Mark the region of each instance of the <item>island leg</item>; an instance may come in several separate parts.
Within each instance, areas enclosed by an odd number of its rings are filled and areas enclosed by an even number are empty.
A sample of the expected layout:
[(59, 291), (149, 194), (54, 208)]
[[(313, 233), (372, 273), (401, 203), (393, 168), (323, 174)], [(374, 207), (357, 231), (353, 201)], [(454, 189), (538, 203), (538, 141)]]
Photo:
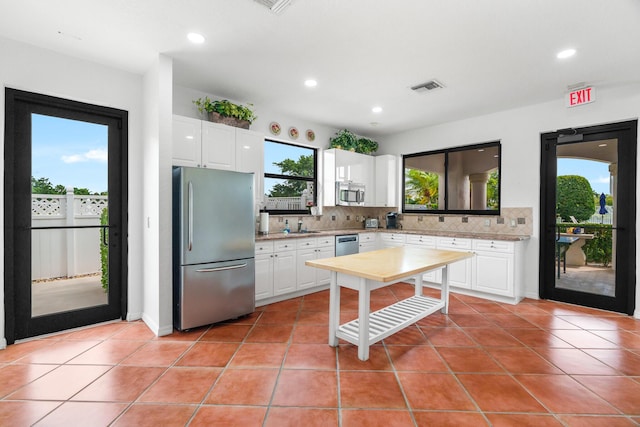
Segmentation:
[(442, 314), (448, 314), (449, 296), (449, 286), (448, 273), (449, 265), (447, 264), (442, 270), (442, 278), (441, 295), (441, 299), (444, 303), (444, 306), (442, 310)]
[(340, 316), (340, 288), (337, 283), (337, 272), (331, 270), (330, 285), (330, 295), (329, 318), (329, 340), (328, 342), (330, 346), (335, 347), (338, 345), (338, 339), (336, 335), (339, 326)]
[(423, 294), (423, 273), (419, 273), (421, 274), (416, 275), (414, 279), (415, 287), (415, 296), (422, 296)]
[(369, 359), (369, 322), (370, 300), (370, 293), (367, 287), (367, 279), (363, 278), (360, 278), (359, 293), (359, 335), (358, 356), (360, 360), (365, 361)]

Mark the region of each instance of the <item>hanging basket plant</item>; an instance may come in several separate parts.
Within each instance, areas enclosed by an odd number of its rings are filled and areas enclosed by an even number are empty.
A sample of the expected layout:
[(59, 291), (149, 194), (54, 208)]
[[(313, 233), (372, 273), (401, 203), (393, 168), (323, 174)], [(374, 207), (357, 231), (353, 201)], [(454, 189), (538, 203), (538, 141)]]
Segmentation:
[(249, 129), (250, 124), (257, 118), (254, 113), (249, 107), (235, 104), (227, 100), (217, 100), (213, 101), (207, 97), (192, 101), (201, 113), (207, 113), (208, 120), (213, 122), (220, 123), (240, 128)]
[(368, 138), (359, 138), (352, 132), (346, 129), (344, 129), (336, 133), (336, 137), (330, 138), (330, 148), (336, 148), (364, 154), (371, 154), (378, 150), (378, 143), (375, 141)]

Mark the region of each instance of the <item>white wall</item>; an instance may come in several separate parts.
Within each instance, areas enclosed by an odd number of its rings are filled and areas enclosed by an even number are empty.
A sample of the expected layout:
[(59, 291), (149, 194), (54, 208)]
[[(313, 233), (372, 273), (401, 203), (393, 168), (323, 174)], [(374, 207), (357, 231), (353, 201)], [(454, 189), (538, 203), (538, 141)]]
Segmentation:
[[(128, 274), (129, 290), (128, 305), (129, 313), (142, 313), (141, 291), (142, 273), (142, 244), (140, 223), (142, 223), (142, 147), (141, 143), (142, 97), (142, 80), (140, 76), (118, 70), (94, 63), (63, 55), (6, 39), (0, 37), (0, 56), (2, 63), (0, 70), (0, 129), (4, 129), (5, 103), (3, 90), (7, 87), (65, 98), (73, 100), (121, 109), (129, 112), (129, 209)], [(4, 305), (4, 282), (0, 288), (0, 349), (5, 342)], [(4, 184), (0, 182), (0, 219), (3, 220), (4, 204)], [(0, 263), (4, 262), (4, 234), (0, 229), (0, 238), (3, 243), (0, 247)], [(0, 135), (0, 145), (4, 147), (4, 130)], [(0, 265), (4, 272), (4, 265)]]
[[(540, 134), (546, 132), (569, 127), (580, 127), (636, 119), (640, 116), (640, 84), (623, 87), (598, 90), (596, 102), (571, 109), (565, 107), (563, 95), (559, 94), (557, 101), (536, 105), (405, 132), (385, 139), (379, 152), (386, 154), (403, 154), (498, 140), (502, 141), (501, 204), (505, 207), (532, 207), (534, 214), (534, 232), (526, 251), (525, 283), (526, 297), (538, 298), (539, 241), (540, 179)], [(636, 317), (640, 317), (640, 288), (636, 293)], [(638, 195), (640, 195), (640, 185), (637, 185)]]

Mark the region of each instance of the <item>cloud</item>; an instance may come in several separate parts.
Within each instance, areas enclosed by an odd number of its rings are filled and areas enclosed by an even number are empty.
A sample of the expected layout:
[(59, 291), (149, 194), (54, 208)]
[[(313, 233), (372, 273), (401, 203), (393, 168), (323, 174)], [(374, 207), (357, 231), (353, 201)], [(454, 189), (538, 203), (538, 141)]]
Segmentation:
[(94, 149), (81, 154), (65, 155), (62, 156), (62, 161), (66, 163), (74, 163), (90, 161), (107, 162), (108, 158), (108, 153), (106, 149)]
[(606, 184), (610, 183), (610, 176), (601, 176), (594, 180), (593, 180), (594, 182), (599, 183), (606, 183)]

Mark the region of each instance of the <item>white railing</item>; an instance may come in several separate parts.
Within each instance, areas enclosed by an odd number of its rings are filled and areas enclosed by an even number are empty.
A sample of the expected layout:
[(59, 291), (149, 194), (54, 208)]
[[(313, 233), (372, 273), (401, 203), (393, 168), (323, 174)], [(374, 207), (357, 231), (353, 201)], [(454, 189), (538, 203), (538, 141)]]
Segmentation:
[(306, 208), (306, 197), (265, 197), (265, 204), (267, 210), (301, 210)]
[[(32, 231), (32, 279), (34, 280), (76, 276), (100, 272), (100, 255), (101, 233), (100, 228), (79, 229), (67, 228), (65, 229), (37, 229)], [(67, 195), (33, 194), (31, 210), (32, 218), (32, 227), (65, 227), (83, 225), (100, 225), (100, 217), (102, 210), (106, 208), (108, 203), (108, 196), (74, 195), (72, 189), (68, 189)]]

